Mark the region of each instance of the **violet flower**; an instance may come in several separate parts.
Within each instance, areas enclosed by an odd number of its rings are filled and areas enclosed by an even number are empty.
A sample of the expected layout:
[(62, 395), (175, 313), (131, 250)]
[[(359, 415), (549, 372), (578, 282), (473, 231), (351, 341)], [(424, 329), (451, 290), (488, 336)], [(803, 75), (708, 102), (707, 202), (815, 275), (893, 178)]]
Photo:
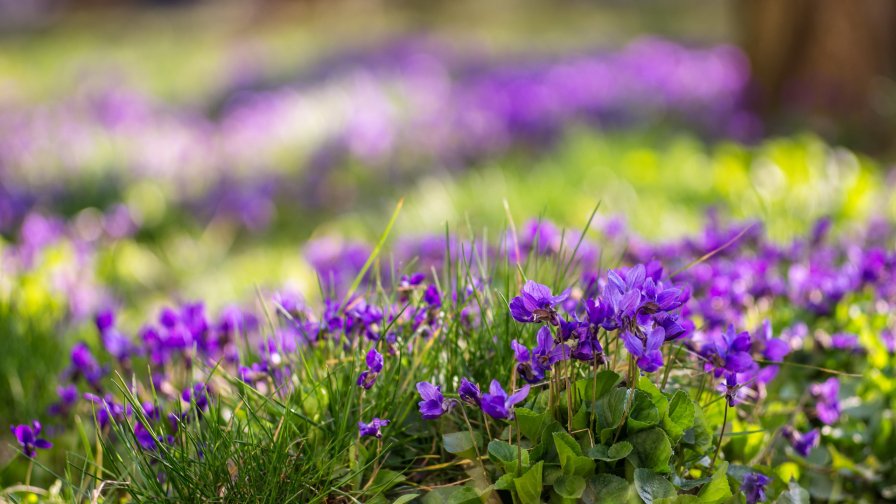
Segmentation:
[(740, 490), (744, 494), (747, 504), (756, 504), (760, 502), (765, 502), (767, 497), (765, 492), (766, 486), (773, 480), (763, 474), (755, 472), (751, 472), (744, 475)]
[(546, 326), (542, 326), (537, 333), (537, 344), (532, 353), (532, 360), (533, 366), (540, 370), (543, 374), (551, 370), (554, 364), (561, 361), (569, 359), (571, 352), (569, 348), (565, 343), (555, 344), (550, 329)]
[(559, 325), (559, 319), (555, 307), (567, 299), (569, 295), (568, 290), (554, 297), (547, 286), (528, 280), (522, 288), (519, 296), (513, 298), (509, 304), (511, 315), (517, 321), (525, 323), (548, 323), (555, 326)]
[(420, 412), (422, 417), (428, 420), (437, 419), (450, 410), (452, 406), (452, 402), (444, 397), (440, 390), (440, 387), (434, 385), (428, 382), (419, 382), (416, 386), (418, 392), (423, 400), (418, 402)]
[(357, 382), (358, 386), (368, 390), (374, 385), (377, 379), (378, 375), (383, 369), (384, 361), (383, 355), (378, 352), (374, 346), (367, 354), (366, 358), (366, 362), (369, 369), (362, 372), (358, 378)]
[(391, 420), (374, 417), (369, 424), (359, 420), (358, 425), (360, 436), (363, 437), (372, 436), (381, 439), (382, 435), (381, 429), (389, 424)]
[(524, 386), (516, 392), (510, 395), (505, 391), (497, 380), (493, 380), (490, 385), (489, 392), (482, 395), (481, 406), (483, 411), (495, 419), (513, 419), (513, 407), (518, 403), (524, 400), (528, 395), (530, 388), (528, 384)]
[(702, 348), (700, 353), (706, 360), (704, 367), (706, 372), (713, 371), (715, 376), (719, 377), (724, 373), (742, 373), (752, 370), (756, 365), (749, 352), (751, 345), (749, 333), (745, 331), (736, 334), (733, 324), (729, 324), (727, 331), (723, 333), (717, 333), (712, 336), (709, 343)]
[(791, 427), (785, 427), (783, 433), (784, 436), (791, 444), (796, 453), (803, 457), (807, 457), (812, 450), (814, 448), (818, 446), (820, 441), (820, 434), (818, 429), (813, 429), (804, 434), (800, 434), (797, 430)]
[(15, 436), (22, 449), (26, 457), (31, 458), (35, 457), (38, 449), (48, 449), (52, 447), (52, 443), (44, 439), (39, 437), (42, 430), (41, 423), (36, 420), (29, 426), (25, 424), (15, 426), (11, 426), (11, 431)]
[(472, 405), (481, 406), (482, 395), (478, 386), (465, 378), (461, 378), (461, 382), (458, 391), (461, 400)]
[(660, 349), (665, 339), (665, 330), (661, 327), (656, 327), (647, 334), (643, 339), (629, 331), (623, 331), (620, 336), (628, 352), (634, 357), (639, 368), (648, 373), (657, 371), (664, 365), (663, 356)]
[(827, 425), (831, 425), (839, 420), (841, 413), (841, 407), (838, 398), (840, 387), (839, 379), (832, 377), (821, 383), (813, 384), (810, 388), (811, 395), (817, 400), (815, 407), (815, 411), (816, 415), (821, 422)]

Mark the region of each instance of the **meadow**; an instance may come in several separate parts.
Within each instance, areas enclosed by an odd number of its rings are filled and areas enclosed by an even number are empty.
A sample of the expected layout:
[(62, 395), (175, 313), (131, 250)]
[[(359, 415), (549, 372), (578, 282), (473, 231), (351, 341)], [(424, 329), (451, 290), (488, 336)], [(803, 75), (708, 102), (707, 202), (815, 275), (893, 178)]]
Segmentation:
[(896, 314), (896, 180), (884, 161), (831, 143), (806, 130), (776, 136), (748, 105), (752, 79), (746, 57), (732, 45), (687, 45), (651, 36), (616, 48), (511, 57), (458, 49), (427, 38), (406, 38), (363, 51), (345, 52), (289, 71), (241, 66), (228, 83), (202, 87), (192, 73), (182, 96), (103, 77), (36, 97), (10, 95), (0, 102), (0, 392), (0, 417), (12, 427), (0, 445), (0, 502), (14, 502), (631, 503), (884, 502), (896, 499)]

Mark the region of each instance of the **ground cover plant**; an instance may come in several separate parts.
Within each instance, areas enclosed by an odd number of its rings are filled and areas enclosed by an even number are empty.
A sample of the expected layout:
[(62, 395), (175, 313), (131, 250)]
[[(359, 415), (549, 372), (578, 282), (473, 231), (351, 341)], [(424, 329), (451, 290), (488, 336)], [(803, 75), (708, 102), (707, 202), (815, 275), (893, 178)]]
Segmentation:
[[(521, 31), (447, 44), (448, 38), (411, 36), (359, 51), (334, 51), (370, 39), (395, 19), (365, 17), (357, 36), (340, 32), (358, 20), (324, 21), (316, 36), (278, 20), (251, 37), (256, 22), (207, 26), (187, 16), (158, 33), (172, 9), (145, 26), (127, 24), (120, 48), (103, 29), (91, 36), (49, 28), (29, 42), (0, 32), (0, 193), (0, 420), (10, 429), (0, 436), (0, 502), (553, 503), (870, 503), (896, 501), (896, 382), (896, 197), (887, 158), (874, 159), (770, 120), (744, 54), (717, 36), (699, 36), (708, 46), (629, 34), (625, 45), (593, 46), (594, 40), (616, 39), (633, 19), (571, 4), (515, 12), (499, 2), (482, 14)], [(72, 64), (93, 43), (93, 60), (134, 58), (122, 68), (89, 67), (70, 80), (58, 60)], [(872, 114), (892, 116), (890, 80), (879, 78)], [(606, 34), (581, 36), (574, 26), (606, 26)], [(448, 33), (490, 24), (477, 17)], [(552, 24), (553, 42), (531, 33)], [(526, 39), (492, 52), (503, 37)]]
[[(712, 219), (702, 234), (668, 243), (623, 243), (606, 231), (598, 236), (562, 230), (544, 219), (536, 219), (491, 240), (470, 232), (422, 238), (399, 249), (345, 250), (319, 267), (319, 303), (288, 293), (260, 294), (255, 307), (230, 308), (212, 317), (199, 302), (166, 309), (137, 328), (121, 327), (111, 309), (96, 314), (95, 329), (71, 349), (69, 365), (60, 370), (59, 397), (44, 422), (15, 425), (12, 438), (21, 450), (24, 486), (11, 486), (8, 495), (35, 492), (48, 498), (105, 499), (126, 495), (139, 500), (206, 501), (270, 500), (453, 501), (723, 502), (728, 500), (802, 502), (811, 498), (883, 499), (891, 497), (893, 432), (887, 417), (894, 401), (889, 375), (893, 365), (892, 302), (892, 229), (872, 221), (865, 233), (847, 241), (828, 236), (829, 221), (820, 220), (810, 234), (780, 246), (768, 240), (757, 222), (727, 225)], [(43, 462), (49, 443), (71, 447), (60, 472)], [(45, 491), (28, 486), (33, 471), (65, 481)]]

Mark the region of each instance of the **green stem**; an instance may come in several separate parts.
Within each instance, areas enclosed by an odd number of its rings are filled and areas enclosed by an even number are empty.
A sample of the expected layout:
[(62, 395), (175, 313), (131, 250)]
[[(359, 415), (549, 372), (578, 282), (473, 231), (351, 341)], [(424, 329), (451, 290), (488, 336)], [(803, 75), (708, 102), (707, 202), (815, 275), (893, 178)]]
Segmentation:
[(521, 440), (519, 425), (518, 417), (514, 414), (514, 421), (516, 425), (517, 451), (517, 459), (516, 476), (520, 476), (522, 471)]
[(712, 470), (721, 448), (722, 441), (726, 427), (729, 405), (728, 401), (726, 399), (723, 420), (721, 430), (714, 455), (710, 465), (710, 470)]
[(483, 472), (483, 476), (486, 480), (487, 484), (489, 479), (478, 445), (475, 439), (475, 435), (465, 410), (465, 406), (461, 402), (461, 411), (471, 437), (471, 441), (473, 445), (476, 456), (479, 463)]
[(568, 418), (567, 422), (568, 432), (572, 432), (572, 425), (571, 425), (573, 414), (573, 408), (572, 403), (573, 399), (572, 395), (573, 393), (571, 385), (571, 378), (573, 370), (572, 361), (567, 359), (566, 364), (567, 371), (566, 375), (567, 409)]
[(629, 361), (629, 380), (630, 386), (629, 393), (623, 415), (614, 437), (614, 445), (618, 439), (622, 429), (626, 421), (632, 405), (636, 387), (636, 378), (637, 374), (635, 362), (633, 356), (630, 356)]

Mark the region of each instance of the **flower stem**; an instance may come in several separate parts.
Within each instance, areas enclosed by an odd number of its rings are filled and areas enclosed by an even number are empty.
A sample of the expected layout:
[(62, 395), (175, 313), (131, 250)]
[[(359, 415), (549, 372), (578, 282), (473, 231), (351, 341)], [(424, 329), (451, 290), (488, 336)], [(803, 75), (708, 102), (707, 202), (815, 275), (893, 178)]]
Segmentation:
[(571, 387), (572, 382), (571, 378), (573, 371), (572, 361), (567, 359), (566, 364), (567, 371), (566, 375), (567, 409), (567, 413), (568, 417), (567, 422), (568, 432), (572, 432), (572, 419), (573, 415), (572, 410), (573, 395), (572, 386)]
[(635, 394), (637, 370), (635, 363), (634, 356), (629, 356), (629, 378), (630, 388), (623, 415), (618, 426), (614, 439), (614, 444), (618, 439), (620, 434), (630, 412)]
[(471, 437), (471, 441), (473, 445), (476, 456), (479, 463), (483, 472), (483, 476), (486, 480), (487, 484), (489, 478), (479, 449), (478, 444), (475, 439), (475, 435), (470, 422), (466, 413), (466, 408), (462, 403), (460, 408), (465, 422)]
[(710, 465), (710, 469), (711, 471), (714, 467), (715, 462), (721, 449), (722, 440), (723, 438), (727, 422), (728, 411), (729, 407), (727, 400), (726, 399), (723, 420), (721, 430), (714, 455)]
[(516, 476), (520, 476), (522, 469), (522, 458), (521, 454), (522, 450), (521, 445), (521, 439), (519, 425), (518, 417), (514, 414), (514, 423), (516, 424), (517, 452), (517, 459)]

